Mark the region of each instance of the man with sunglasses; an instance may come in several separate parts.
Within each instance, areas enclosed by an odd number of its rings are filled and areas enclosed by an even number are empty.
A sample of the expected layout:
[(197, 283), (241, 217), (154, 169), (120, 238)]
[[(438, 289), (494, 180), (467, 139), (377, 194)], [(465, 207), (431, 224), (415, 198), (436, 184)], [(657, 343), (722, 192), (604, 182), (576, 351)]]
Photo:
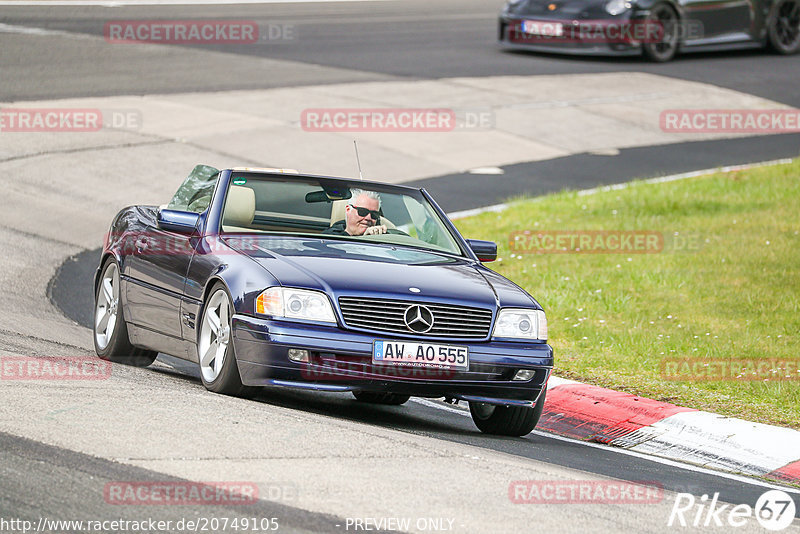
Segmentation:
[(358, 236), (380, 234), (386, 233), (388, 227), (380, 224), (380, 197), (377, 192), (358, 189), (351, 189), (351, 198), (345, 209), (345, 219), (338, 221), (322, 233)]

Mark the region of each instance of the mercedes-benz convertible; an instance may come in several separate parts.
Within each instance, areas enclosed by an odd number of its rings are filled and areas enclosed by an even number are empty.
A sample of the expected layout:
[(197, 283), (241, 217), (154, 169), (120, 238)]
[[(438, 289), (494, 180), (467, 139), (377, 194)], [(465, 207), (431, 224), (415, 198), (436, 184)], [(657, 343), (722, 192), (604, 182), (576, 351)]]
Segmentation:
[(352, 393), (358, 401), (400, 406), (412, 396), (467, 401), (476, 426), (485, 433), (524, 436), (536, 426), (545, 400), (545, 387), (553, 365), (553, 351), (547, 343), (547, 321), (543, 309), (529, 293), (482, 264), (497, 258), (496, 243), (463, 238), (442, 210), (424, 189), (270, 169), (217, 169), (197, 165), (166, 206), (129, 206), (118, 213), (111, 224), (95, 279), (94, 341), (97, 354), (108, 361), (141, 366), (151, 365), (159, 352), (197, 363), (204, 387), (218, 393), (248, 397), (264, 387), (286, 387)]

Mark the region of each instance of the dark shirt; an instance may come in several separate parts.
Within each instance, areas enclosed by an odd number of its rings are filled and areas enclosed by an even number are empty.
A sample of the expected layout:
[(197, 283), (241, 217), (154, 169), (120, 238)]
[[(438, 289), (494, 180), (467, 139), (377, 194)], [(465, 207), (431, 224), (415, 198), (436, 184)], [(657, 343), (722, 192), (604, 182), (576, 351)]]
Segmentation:
[(322, 232), (323, 234), (344, 235), (350, 235), (346, 231), (346, 222), (343, 218), (342, 220), (338, 221)]

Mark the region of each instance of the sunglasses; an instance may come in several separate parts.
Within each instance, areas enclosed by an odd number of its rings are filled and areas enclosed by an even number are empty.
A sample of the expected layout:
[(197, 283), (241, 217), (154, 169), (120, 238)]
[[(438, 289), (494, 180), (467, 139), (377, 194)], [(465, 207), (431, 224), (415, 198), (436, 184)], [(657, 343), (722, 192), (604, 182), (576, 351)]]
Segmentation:
[(369, 215), (377, 222), (380, 220), (380, 215), (379, 211), (369, 210), (368, 208), (356, 206), (351, 204), (349, 206), (355, 209), (360, 217), (365, 217)]

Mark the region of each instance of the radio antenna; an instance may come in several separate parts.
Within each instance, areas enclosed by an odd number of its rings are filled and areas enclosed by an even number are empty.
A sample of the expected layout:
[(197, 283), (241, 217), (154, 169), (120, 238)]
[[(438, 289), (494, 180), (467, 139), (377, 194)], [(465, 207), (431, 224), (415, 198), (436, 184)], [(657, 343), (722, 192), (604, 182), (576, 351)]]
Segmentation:
[(363, 177), (360, 162), (357, 145), (357, 142), (354, 138), (354, 143), (355, 151), (357, 162), (359, 173), (359, 179), (363, 181)]

